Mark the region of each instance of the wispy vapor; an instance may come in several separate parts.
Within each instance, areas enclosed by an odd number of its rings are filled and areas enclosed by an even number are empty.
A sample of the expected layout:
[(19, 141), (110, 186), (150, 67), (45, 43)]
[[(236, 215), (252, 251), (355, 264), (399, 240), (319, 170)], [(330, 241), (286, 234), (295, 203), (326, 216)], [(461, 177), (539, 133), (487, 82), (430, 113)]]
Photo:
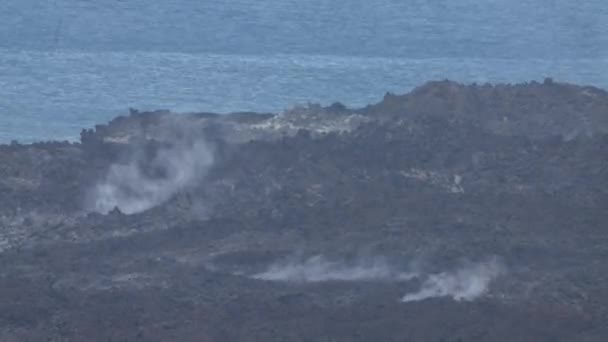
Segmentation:
[(430, 274), (426, 274), (415, 267), (411, 267), (407, 270), (397, 268), (390, 264), (383, 258), (360, 259), (352, 264), (338, 261), (331, 261), (322, 256), (318, 255), (302, 261), (286, 261), (270, 265), (264, 272), (253, 275), (252, 278), (270, 281), (295, 282), (353, 281), (405, 281), (422, 280), (422, 285), (418, 291), (407, 294), (401, 298), (402, 302), (418, 301), (438, 297), (450, 297), (457, 301), (469, 301), (477, 299), (487, 293), (493, 280), (505, 272), (505, 266), (496, 258), (477, 263), (469, 263), (462, 267), (453, 271)]
[(165, 145), (158, 150), (151, 160), (142, 161), (144, 153), (134, 153), (134, 157), (126, 163), (115, 164), (110, 167), (105, 179), (92, 190), (92, 210), (103, 213), (107, 213), (116, 207), (126, 214), (138, 213), (163, 203), (180, 191), (199, 182), (211, 166), (213, 162), (213, 154), (207, 143), (183, 122), (174, 118), (166, 127), (165, 137), (161, 137)]
[(396, 270), (392, 267), (383, 258), (374, 258), (370, 260), (361, 260), (353, 264), (347, 264), (342, 262), (330, 261), (322, 256), (314, 256), (302, 262), (284, 262), (271, 265), (266, 271), (253, 276), (253, 278), (272, 281), (309, 282), (336, 281), (379, 280), (407, 280), (416, 277), (416, 273), (403, 272)]
[(430, 275), (423, 283), (420, 290), (414, 293), (406, 294), (402, 299), (403, 302), (407, 302), (418, 301), (430, 298), (441, 297), (450, 297), (457, 301), (469, 301), (478, 298), (487, 292), (492, 281), (504, 272), (504, 266), (495, 259), (486, 262), (469, 265), (452, 272), (446, 272)]

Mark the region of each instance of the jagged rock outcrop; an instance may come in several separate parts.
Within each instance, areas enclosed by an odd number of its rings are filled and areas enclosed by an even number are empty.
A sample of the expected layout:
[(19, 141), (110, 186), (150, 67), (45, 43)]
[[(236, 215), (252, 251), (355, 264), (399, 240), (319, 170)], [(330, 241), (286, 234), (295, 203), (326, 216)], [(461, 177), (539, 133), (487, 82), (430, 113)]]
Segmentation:
[(537, 137), (560, 135), (569, 140), (579, 135), (591, 136), (598, 133), (605, 134), (608, 130), (608, 120), (605, 114), (608, 98), (608, 93), (602, 89), (555, 82), (549, 78), (542, 83), (535, 82), (513, 85), (464, 85), (448, 81), (430, 82), (415, 89), (410, 93), (399, 96), (387, 94), (382, 102), (365, 108), (364, 112), (377, 115), (406, 116), (432, 116), (447, 117), (474, 122), (492, 133), (504, 135), (523, 135)]

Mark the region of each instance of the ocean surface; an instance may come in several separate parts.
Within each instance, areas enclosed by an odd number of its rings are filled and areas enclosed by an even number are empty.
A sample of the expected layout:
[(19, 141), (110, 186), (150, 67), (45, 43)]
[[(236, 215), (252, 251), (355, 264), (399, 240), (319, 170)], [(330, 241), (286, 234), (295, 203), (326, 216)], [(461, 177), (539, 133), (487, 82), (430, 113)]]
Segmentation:
[(0, 141), (77, 140), (81, 128), (105, 122), (132, 109), (168, 109), (179, 112), (202, 111), (224, 112), (239, 111), (279, 112), (297, 104), (312, 102), (327, 104), (337, 101), (356, 107), (379, 101), (386, 92), (403, 93), (428, 80), (447, 78), (463, 82), (522, 82), (549, 76), (553, 79), (608, 88), (608, 0), (593, 0), (578, 2), (567, 0), (458, 0), (344, 0), (169, 0), (161, 1), (131, 0), (1, 0), (0, 5)]

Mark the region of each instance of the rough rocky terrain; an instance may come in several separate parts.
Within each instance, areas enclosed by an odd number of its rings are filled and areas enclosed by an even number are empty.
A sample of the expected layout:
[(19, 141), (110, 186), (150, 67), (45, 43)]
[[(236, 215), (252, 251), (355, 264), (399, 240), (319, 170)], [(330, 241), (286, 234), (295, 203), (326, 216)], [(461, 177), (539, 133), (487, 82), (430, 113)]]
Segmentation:
[(354, 110), (337, 103), (325, 108), (317, 105), (300, 106), (279, 114), (236, 113), (225, 115), (206, 113), (132, 112), (94, 129), (82, 131), (80, 143), (56, 142), (0, 145), (0, 341), (607, 341), (608, 333), (608, 93), (601, 89), (547, 81), (513, 85), (463, 85), (448, 81), (430, 82), (404, 95), (387, 94), (380, 103)]

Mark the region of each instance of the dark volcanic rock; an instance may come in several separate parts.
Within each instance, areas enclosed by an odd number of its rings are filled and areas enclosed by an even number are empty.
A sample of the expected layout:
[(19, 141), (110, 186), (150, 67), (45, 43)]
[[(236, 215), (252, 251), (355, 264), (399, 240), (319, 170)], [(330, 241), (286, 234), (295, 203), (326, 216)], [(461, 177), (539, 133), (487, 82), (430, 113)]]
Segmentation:
[(387, 94), (382, 102), (362, 109), (348, 109), (342, 105), (298, 107), (281, 114), (236, 113), (228, 115), (133, 111), (93, 130), (83, 130), (80, 143), (49, 143), (0, 145), (0, 340), (269, 341), (605, 341), (608, 337), (608, 180), (608, 94), (603, 90), (548, 81), (518, 85), (462, 85), (451, 82), (431, 82), (403, 96)]
[(533, 82), (527, 84), (509, 85), (464, 85), (448, 81), (430, 82), (405, 95), (399, 96), (387, 94), (382, 102), (365, 108), (364, 113), (397, 116), (430, 116), (449, 117), (475, 122), (485, 129), (494, 133), (504, 135), (524, 135), (538, 137), (542, 136), (561, 135), (569, 139), (582, 135), (591, 136), (595, 134), (608, 132), (608, 119), (605, 114), (608, 103), (608, 93), (601, 89), (554, 82), (547, 78), (543, 83)]

